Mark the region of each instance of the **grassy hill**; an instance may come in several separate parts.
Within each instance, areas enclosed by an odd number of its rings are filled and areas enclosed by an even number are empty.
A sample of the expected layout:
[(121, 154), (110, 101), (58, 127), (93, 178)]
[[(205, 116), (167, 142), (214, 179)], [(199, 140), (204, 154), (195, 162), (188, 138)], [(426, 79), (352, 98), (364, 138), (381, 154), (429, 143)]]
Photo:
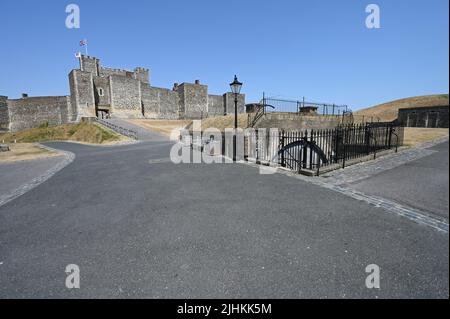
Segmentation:
[(437, 95), (421, 96), (402, 99), (382, 104), (372, 107), (360, 110), (355, 112), (356, 115), (363, 116), (372, 116), (380, 118), (380, 121), (392, 121), (397, 119), (398, 114), (398, 110), (402, 108), (419, 107), (433, 106), (444, 105), (449, 105), (449, 94), (440, 94), (442, 95)]
[(63, 140), (82, 142), (86, 143), (101, 144), (109, 143), (122, 140), (124, 137), (116, 133), (97, 124), (80, 123), (78, 124), (69, 124), (52, 127), (44, 127), (29, 129), (14, 133), (10, 133), (0, 134), (0, 142), (11, 143), (17, 142), (18, 143), (31, 143), (48, 141)]

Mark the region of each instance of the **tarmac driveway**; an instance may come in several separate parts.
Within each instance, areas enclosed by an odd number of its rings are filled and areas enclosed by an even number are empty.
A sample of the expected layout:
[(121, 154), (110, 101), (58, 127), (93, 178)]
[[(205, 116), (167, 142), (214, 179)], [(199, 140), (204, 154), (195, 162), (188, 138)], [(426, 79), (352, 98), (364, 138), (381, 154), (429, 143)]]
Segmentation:
[[(448, 298), (449, 233), (443, 233), (341, 194), (306, 182), (279, 174), (261, 176), (258, 169), (239, 164), (174, 164), (167, 160), (172, 144), (151, 142), (111, 148), (101, 148), (53, 142), (52, 147), (73, 151), (77, 155), (75, 161), (41, 185), (0, 208), (0, 298), (80, 298), (271, 298), (434, 298)], [(378, 264), (381, 269), (381, 289), (368, 289), (365, 285), (368, 264)], [(80, 266), (81, 288), (69, 290), (65, 285), (67, 264)]]
[(449, 213), (449, 141), (429, 148), (436, 152), (423, 158), (413, 161), (371, 177), (353, 185), (353, 187), (365, 193), (382, 197), (419, 209), (432, 215), (435, 215), (448, 221)]

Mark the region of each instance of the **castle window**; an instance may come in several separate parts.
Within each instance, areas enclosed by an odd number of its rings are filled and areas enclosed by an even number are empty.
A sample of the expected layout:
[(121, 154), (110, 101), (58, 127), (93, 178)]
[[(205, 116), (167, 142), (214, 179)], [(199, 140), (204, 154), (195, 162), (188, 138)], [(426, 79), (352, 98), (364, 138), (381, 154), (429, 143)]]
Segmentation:
[(99, 96), (104, 96), (104, 92), (102, 88), (99, 88), (98, 91)]

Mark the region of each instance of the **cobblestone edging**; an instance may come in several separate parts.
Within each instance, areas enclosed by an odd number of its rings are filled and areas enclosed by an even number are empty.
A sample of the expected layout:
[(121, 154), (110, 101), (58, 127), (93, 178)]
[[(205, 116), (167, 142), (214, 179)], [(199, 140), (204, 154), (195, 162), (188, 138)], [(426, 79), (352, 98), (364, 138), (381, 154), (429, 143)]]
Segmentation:
[(19, 197), (41, 184), (46, 181), (59, 171), (61, 170), (71, 163), (72, 163), (75, 158), (75, 154), (71, 152), (58, 150), (44, 145), (38, 144), (41, 147), (50, 151), (58, 152), (63, 154), (64, 159), (57, 164), (53, 167), (37, 177), (26, 183), (6, 194), (0, 196), (0, 207), (15, 199)]
[[(434, 153), (435, 151), (427, 149), (438, 144), (448, 141), (448, 136), (434, 141), (425, 143), (414, 148), (407, 149), (403, 150), (398, 153), (390, 154), (369, 162), (362, 163), (325, 175), (325, 177), (310, 177), (294, 173), (288, 170), (279, 168), (275, 170), (277, 173), (289, 176), (342, 194), (362, 201), (396, 215), (407, 218), (412, 221), (432, 228), (438, 231), (449, 234), (449, 226), (448, 221), (431, 216), (427, 213), (383, 198), (366, 194), (350, 187), (348, 184), (367, 178), (371, 176), (426, 156)], [(255, 167), (261, 168), (261, 166), (253, 163), (246, 162), (246, 164)]]

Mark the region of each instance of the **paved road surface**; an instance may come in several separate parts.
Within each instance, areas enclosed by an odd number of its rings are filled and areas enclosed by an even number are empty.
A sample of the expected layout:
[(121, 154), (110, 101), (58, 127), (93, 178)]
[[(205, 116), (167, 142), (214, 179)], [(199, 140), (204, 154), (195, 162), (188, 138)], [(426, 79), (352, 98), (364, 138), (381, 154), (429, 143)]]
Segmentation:
[(169, 139), (167, 136), (151, 131), (129, 122), (123, 119), (106, 119), (108, 120), (103, 120), (122, 127), (126, 129), (132, 130), (136, 132), (140, 141), (151, 141), (155, 142), (168, 141)]
[[(448, 235), (327, 189), (279, 174), (259, 176), (259, 170), (245, 165), (173, 164), (167, 160), (171, 144), (162, 142), (139, 144), (110, 148), (103, 148), (52, 142), (53, 147), (73, 151), (77, 156), (75, 161), (40, 186), (0, 208), (0, 298), (27, 297), (82, 297), (213, 298), (220, 297), (277, 298), (426, 297), (448, 297), (449, 239)], [(381, 290), (370, 290), (365, 287), (365, 266), (375, 263), (381, 267)], [(65, 288), (65, 266), (76, 263), (81, 269), (81, 288), (75, 291)]]
[(436, 215), (448, 221), (449, 213), (449, 141), (430, 148), (430, 149), (436, 152), (428, 156), (411, 162), (391, 170), (389, 170), (358, 183), (354, 184), (353, 187), (366, 193), (387, 198), (406, 205), (419, 209), (432, 215)]

